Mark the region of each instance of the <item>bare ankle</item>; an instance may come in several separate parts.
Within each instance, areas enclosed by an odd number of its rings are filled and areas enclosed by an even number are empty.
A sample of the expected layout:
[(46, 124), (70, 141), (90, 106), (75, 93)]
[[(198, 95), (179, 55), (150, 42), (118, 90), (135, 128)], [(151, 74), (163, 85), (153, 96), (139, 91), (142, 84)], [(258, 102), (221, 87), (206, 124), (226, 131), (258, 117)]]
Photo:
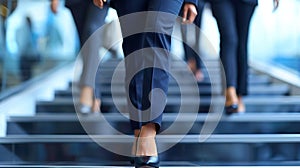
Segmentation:
[(238, 102), (238, 98), (237, 96), (235, 87), (228, 87), (226, 90), (225, 96), (226, 98), (226, 105), (237, 104)]
[(81, 103), (86, 105), (91, 106), (93, 105), (93, 88), (88, 86), (85, 86), (81, 88), (80, 97), (80, 101)]
[(137, 143), (136, 156), (157, 156), (157, 149), (155, 140), (156, 132), (156, 124), (152, 123), (149, 123), (143, 126), (142, 127), (139, 133), (138, 140), (137, 138)]
[(246, 110), (245, 104), (244, 104), (242, 96), (238, 96), (238, 112), (245, 112)]
[(101, 100), (99, 99), (95, 99), (93, 102), (93, 109), (92, 107), (93, 111), (94, 112), (100, 112), (101, 102)]
[(136, 156), (157, 156), (157, 149), (155, 139), (155, 137), (140, 137), (137, 139), (136, 152)]
[(155, 137), (156, 135), (156, 127), (155, 123), (149, 123), (147, 124), (143, 126), (142, 126), (139, 137)]

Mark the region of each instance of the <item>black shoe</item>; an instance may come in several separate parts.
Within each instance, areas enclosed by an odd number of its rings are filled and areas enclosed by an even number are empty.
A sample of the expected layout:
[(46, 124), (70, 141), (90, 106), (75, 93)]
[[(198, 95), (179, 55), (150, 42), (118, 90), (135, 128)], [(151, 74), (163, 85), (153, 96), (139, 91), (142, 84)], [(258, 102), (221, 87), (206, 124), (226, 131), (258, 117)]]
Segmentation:
[(146, 168), (146, 167), (149, 168), (159, 168), (159, 157), (157, 156), (138, 156), (140, 157), (135, 157), (134, 161), (135, 167), (136, 168), (141, 168), (145, 167)]
[(130, 164), (133, 165), (134, 165), (135, 161), (135, 157), (129, 157)]
[(239, 112), (238, 111), (238, 104), (233, 104), (229, 106), (227, 106), (225, 107), (225, 111), (227, 115), (231, 115), (231, 114)]

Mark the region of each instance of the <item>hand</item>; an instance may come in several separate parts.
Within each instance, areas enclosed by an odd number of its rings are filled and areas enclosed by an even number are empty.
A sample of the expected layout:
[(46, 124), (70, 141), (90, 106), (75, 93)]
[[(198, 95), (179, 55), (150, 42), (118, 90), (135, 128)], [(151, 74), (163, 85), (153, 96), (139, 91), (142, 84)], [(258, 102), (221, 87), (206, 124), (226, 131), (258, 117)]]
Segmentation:
[(273, 11), (274, 11), (278, 8), (279, 4), (279, 0), (273, 0)]
[(53, 13), (57, 13), (58, 12), (59, 0), (51, 0), (51, 9)]
[(190, 3), (186, 3), (184, 4), (183, 13), (183, 17), (182, 15), (183, 19), (183, 24), (188, 24), (193, 23), (197, 15), (197, 10), (195, 5)]
[(104, 5), (104, 2), (105, 4), (106, 0), (93, 0), (94, 4), (100, 8), (102, 9)]

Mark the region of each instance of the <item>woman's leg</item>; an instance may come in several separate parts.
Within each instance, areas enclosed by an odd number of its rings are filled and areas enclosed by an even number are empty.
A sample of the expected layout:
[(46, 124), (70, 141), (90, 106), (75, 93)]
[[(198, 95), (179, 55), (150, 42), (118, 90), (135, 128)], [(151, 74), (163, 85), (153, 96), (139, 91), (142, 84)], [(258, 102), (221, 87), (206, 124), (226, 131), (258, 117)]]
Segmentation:
[[(183, 45), (185, 60), (187, 63), (189, 67), (194, 74), (197, 81), (202, 81), (204, 77), (204, 76), (201, 69), (202, 67), (202, 63), (200, 57), (194, 50), (198, 51), (199, 53), (200, 49), (200, 33), (201, 35), (200, 29), (202, 21), (202, 14), (205, 6), (205, 2), (203, 0), (199, 0), (198, 2), (197, 11), (198, 14), (195, 19), (194, 23), (197, 27), (195, 30), (195, 43), (188, 46), (188, 44), (184, 43), (183, 44)], [(186, 25), (182, 24), (181, 27), (182, 38), (184, 42), (188, 42), (188, 27), (194, 25)]]
[(249, 27), (252, 15), (253, 15), (256, 5), (254, 4), (243, 3), (239, 1), (236, 1), (237, 17), (237, 29), (239, 41), (238, 44), (238, 53), (237, 57), (238, 63), (238, 72), (237, 89), (237, 93), (239, 97), (239, 107), (238, 111), (240, 112), (244, 112), (246, 110), (242, 98), (243, 95), (247, 95), (248, 93), (248, 41)]
[[(168, 50), (170, 50), (170, 37), (176, 17), (171, 18), (172, 20), (164, 18), (152, 13), (153, 14), (141, 15), (136, 15), (131, 17), (137, 17), (125, 22), (120, 21), (123, 34), (128, 31), (135, 28), (138, 25), (142, 25), (142, 31), (147, 31), (144, 29), (151, 29), (166, 33), (166, 34), (149, 32), (149, 33), (144, 32), (127, 37), (124, 38), (123, 47), (125, 57), (133, 53), (136, 58), (132, 61), (128, 62), (126, 59), (125, 61), (127, 73), (135, 73), (135, 70), (143, 69), (143, 65), (147, 64), (153, 66), (168, 67)], [(149, 105), (149, 99), (148, 95), (153, 88), (159, 88), (166, 93), (168, 81), (168, 73), (162, 70), (155, 68), (149, 68), (137, 73), (133, 79), (127, 79), (127, 83), (129, 83), (129, 102), (130, 100), (138, 111), (128, 111), (134, 115), (138, 115), (139, 111), (151, 108)], [(158, 11), (171, 13), (177, 16), (182, 4), (182, 0), (156, 0), (152, 1), (140, 0), (129, 0), (125, 1), (115, 0), (114, 4), (119, 16), (145, 11)], [(140, 126), (156, 119), (149, 119), (149, 121), (140, 123)], [(137, 54), (133, 52), (142, 49), (145, 51)], [(163, 49), (166, 51), (164, 52), (157, 51), (156, 48)], [(158, 119), (157, 125), (160, 125), (160, 119)], [(156, 113), (162, 113), (161, 112), (154, 112)]]
[(225, 92), (226, 98), (225, 105), (228, 107), (232, 105), (237, 106), (238, 100), (236, 93), (237, 81), (237, 61), (236, 57), (237, 53), (238, 40), (236, 26), (236, 14), (234, 5), (231, 0), (221, 0), (223, 1), (214, 2), (213, 1), (211, 5), (213, 14), (216, 19), (218, 26), (220, 34), (220, 55), (221, 59), (225, 72), (226, 78), (225, 76), (227, 88)]
[[(91, 109), (86, 111), (96, 112), (100, 111), (99, 106), (100, 108), (100, 88), (95, 88), (95, 78), (98, 67), (99, 61), (100, 63), (100, 58), (98, 54), (99, 48), (99, 43), (103, 43), (102, 42), (100, 35), (99, 38), (92, 38), (87, 45), (87, 49), (82, 56), (83, 63), (83, 67), (81, 76), (80, 81), (81, 90), (80, 97), (80, 103), (88, 107), (91, 107)], [(91, 2), (85, 2), (89, 3), (85, 20), (84, 28), (81, 36), (84, 44), (90, 36), (98, 29), (105, 24), (105, 19), (108, 11), (108, 7), (109, 6), (105, 5), (102, 10), (97, 7)]]
[[(125, 60), (126, 72), (126, 83), (130, 86), (126, 89), (128, 94), (128, 101), (132, 103), (134, 107), (129, 107), (129, 111), (131, 118), (131, 122), (133, 130), (140, 130), (137, 144), (136, 153), (137, 156), (156, 156), (157, 154), (155, 140), (155, 136), (160, 127), (163, 109), (158, 107), (165, 107), (160, 104), (156, 104), (165, 102), (154, 102), (158, 95), (152, 93), (154, 88), (160, 88), (166, 96), (168, 84), (168, 63), (169, 57), (168, 52), (170, 49), (171, 39), (171, 35), (175, 21), (182, 4), (182, 0), (155, 0), (151, 1), (143, 0), (126, 0), (121, 1), (115, 0), (114, 5), (120, 17), (122, 16), (136, 12), (147, 11), (153, 11), (166, 12), (175, 15), (169, 18), (163, 17), (158, 13), (151, 12), (143, 15), (136, 15), (132, 18), (124, 22), (120, 20), (123, 35), (128, 31), (142, 25), (142, 33), (137, 34), (124, 38), (123, 43), (123, 48), (126, 59), (130, 53), (136, 59)], [(150, 68), (144, 69), (143, 65), (150, 65)], [(133, 74), (137, 73), (133, 79), (128, 78)], [(155, 68), (157, 66), (161, 67), (163, 69)], [(137, 120), (138, 117), (142, 120)], [(143, 69), (142, 72), (138, 70)], [(165, 34), (158, 32), (164, 32)], [(134, 71), (139, 71), (138, 73)]]
[[(143, 23), (137, 16), (133, 16), (127, 17), (130, 19), (122, 19), (126, 15), (134, 13), (144, 11), (148, 5), (144, 1), (140, 0), (115, 0), (110, 3), (116, 10), (118, 15), (121, 19), (120, 20), (121, 29), (123, 36), (123, 41), (122, 46), (125, 58), (126, 58), (131, 54), (140, 49), (142, 49), (142, 42), (142, 33), (130, 35), (132, 36), (127, 36), (127, 32), (131, 30), (131, 29), (135, 29), (136, 25), (144, 25), (144, 21)], [(131, 67), (135, 65), (141, 65), (141, 62), (136, 62), (139, 60), (128, 61), (128, 59), (125, 59), (126, 74), (125, 79), (125, 85), (129, 87), (125, 87), (127, 95), (127, 100), (128, 104), (132, 103), (133, 107), (128, 106), (128, 110), (129, 114), (138, 114), (138, 109), (142, 109), (140, 103), (142, 95), (141, 96), (142, 90), (142, 83), (138, 82), (142, 80), (142, 72), (135, 73), (135, 70)], [(138, 137), (141, 127), (141, 122), (134, 120), (130, 120), (131, 126), (134, 133), (135, 137)], [(135, 74), (134, 77), (131, 79), (129, 74)], [(135, 145), (133, 145), (134, 155), (136, 150)], [(135, 54), (132, 56), (136, 58)]]

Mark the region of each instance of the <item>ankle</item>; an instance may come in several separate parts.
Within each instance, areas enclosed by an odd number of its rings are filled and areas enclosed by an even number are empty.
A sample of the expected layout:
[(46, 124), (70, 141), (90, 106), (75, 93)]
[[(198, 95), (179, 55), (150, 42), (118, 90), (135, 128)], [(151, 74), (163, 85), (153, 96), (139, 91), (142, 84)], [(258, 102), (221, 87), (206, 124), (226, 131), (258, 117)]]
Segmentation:
[[(155, 138), (156, 134), (156, 125), (153, 123), (149, 123), (145, 125), (144, 125), (139, 132), (138, 138), (137, 141), (136, 156), (157, 156), (157, 150)], [(138, 133), (138, 131), (134, 132), (137, 133)]]
[(238, 112), (245, 112), (246, 110), (246, 108), (242, 98), (242, 96), (238, 96)]
[(243, 98), (240, 94), (238, 97), (238, 101), (241, 102), (243, 102)]
[(93, 105), (93, 88), (88, 86), (85, 86), (81, 88), (80, 97), (80, 101), (81, 103), (86, 105), (91, 106)]
[(149, 123), (143, 126), (142, 127), (139, 133), (139, 137), (155, 137), (156, 135), (156, 127), (155, 123)]
[(157, 149), (156, 144), (155, 137), (139, 137), (137, 140), (136, 151), (135, 155), (138, 156), (155, 156), (159, 155), (157, 153)]
[(226, 101), (225, 103), (226, 105), (237, 104), (239, 101), (237, 96), (235, 87), (229, 87), (226, 89), (225, 98), (226, 96)]
[(101, 102), (101, 100), (99, 99), (95, 99), (93, 102), (93, 109), (92, 107), (93, 112), (100, 112)]
[(203, 81), (204, 77), (204, 76), (201, 70), (197, 70), (195, 74), (195, 76), (196, 80), (200, 82), (201, 81)]

